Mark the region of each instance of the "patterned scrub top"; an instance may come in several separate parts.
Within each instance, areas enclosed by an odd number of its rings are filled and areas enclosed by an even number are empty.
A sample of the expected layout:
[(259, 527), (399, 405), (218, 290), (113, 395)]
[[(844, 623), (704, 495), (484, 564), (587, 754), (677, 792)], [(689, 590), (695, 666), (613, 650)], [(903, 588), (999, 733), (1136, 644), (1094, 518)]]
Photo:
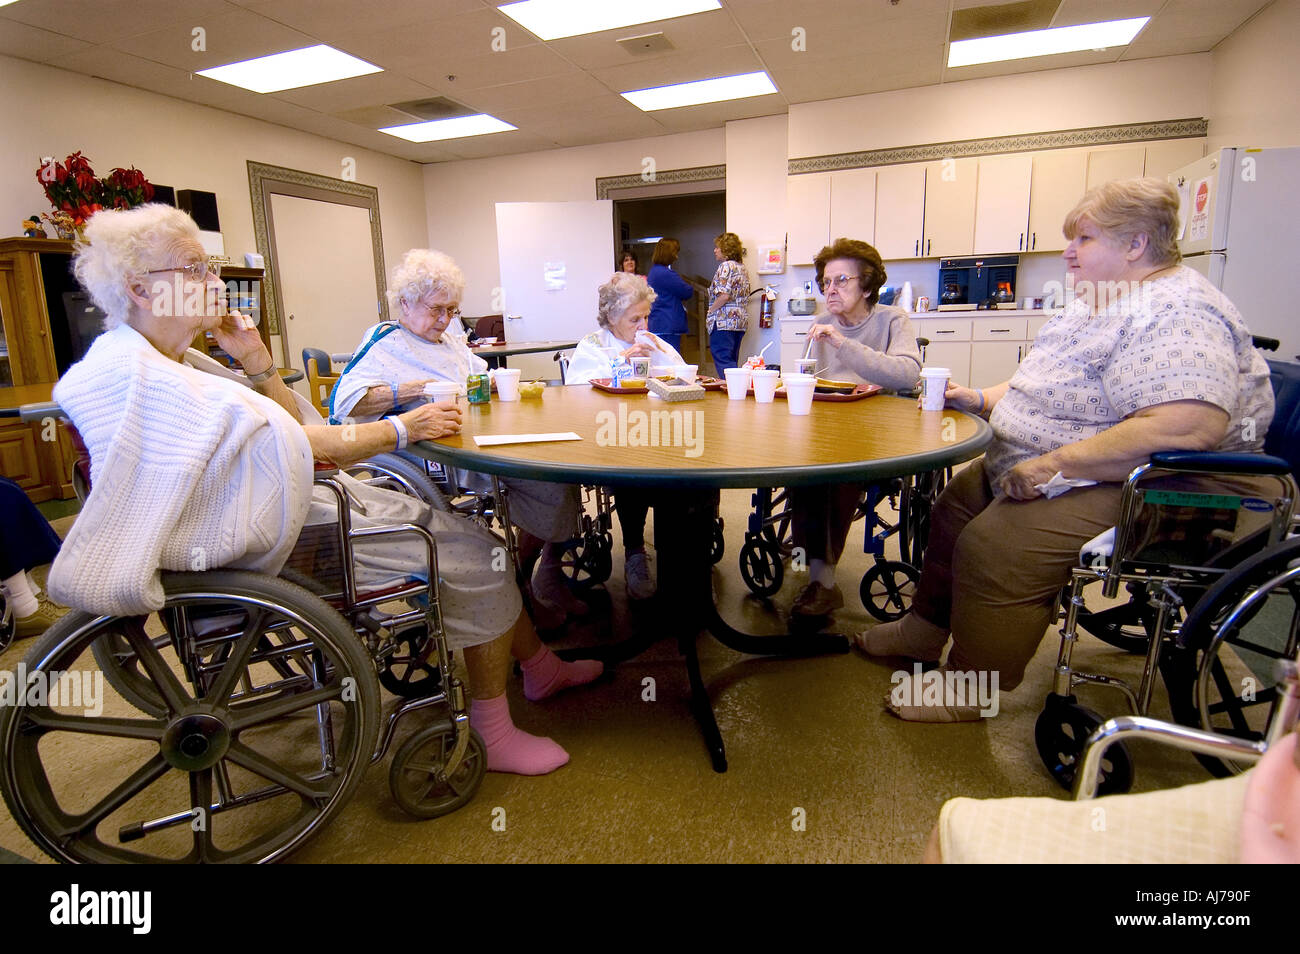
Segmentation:
[(1174, 273), (1142, 284), (1138, 290), (1095, 316), (1083, 300), (1075, 300), (1044, 325), (989, 419), (996, 436), (984, 459), (990, 484), (1018, 464), (1068, 444), (1091, 438), (1136, 412), (1165, 402), (1196, 400), (1216, 405), (1231, 415), (1228, 431), (1216, 451), (1259, 451), (1274, 409), (1268, 367), (1253, 346), (1250, 333), (1236, 307), (1198, 272), (1184, 266)]
[[(734, 261), (728, 260), (722, 262), (717, 269), (709, 290), (710, 294), (706, 326), (708, 333), (715, 330), (736, 331), (745, 331), (748, 326), (747, 300), (750, 293), (748, 274), (743, 265)], [(718, 309), (714, 303), (717, 297), (724, 293), (729, 295), (729, 300)]]

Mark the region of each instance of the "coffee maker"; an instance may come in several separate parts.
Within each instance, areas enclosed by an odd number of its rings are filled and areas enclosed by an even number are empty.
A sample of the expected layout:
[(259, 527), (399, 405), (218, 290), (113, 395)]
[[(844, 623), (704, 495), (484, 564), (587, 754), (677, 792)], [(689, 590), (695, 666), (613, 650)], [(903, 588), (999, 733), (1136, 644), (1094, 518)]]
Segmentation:
[(1003, 255), (941, 259), (938, 287), (940, 291), (939, 311), (991, 308), (1007, 302), (1014, 303), (1018, 255)]

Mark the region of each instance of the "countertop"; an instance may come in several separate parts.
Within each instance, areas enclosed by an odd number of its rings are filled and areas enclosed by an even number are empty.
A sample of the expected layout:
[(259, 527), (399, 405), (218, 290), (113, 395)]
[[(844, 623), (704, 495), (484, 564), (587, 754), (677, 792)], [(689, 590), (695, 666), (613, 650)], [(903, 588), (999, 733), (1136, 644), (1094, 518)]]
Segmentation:
[[(1017, 317), (1050, 317), (1056, 310), (1038, 309), (1029, 310), (1019, 309), (997, 310), (985, 309), (983, 310), (908, 312), (911, 319), (928, 319), (962, 317), (993, 318), (1006, 316)], [(828, 316), (824, 311), (810, 316), (781, 316), (778, 321), (804, 321), (815, 320)]]

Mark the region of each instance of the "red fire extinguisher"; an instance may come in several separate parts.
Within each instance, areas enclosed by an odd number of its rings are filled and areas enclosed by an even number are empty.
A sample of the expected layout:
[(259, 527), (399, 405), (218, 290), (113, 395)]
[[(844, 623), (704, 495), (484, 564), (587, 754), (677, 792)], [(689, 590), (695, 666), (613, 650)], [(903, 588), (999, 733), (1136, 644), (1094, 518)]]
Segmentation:
[(775, 308), (778, 295), (774, 286), (769, 285), (756, 291), (761, 292), (759, 324), (760, 328), (769, 329), (774, 326), (774, 320)]

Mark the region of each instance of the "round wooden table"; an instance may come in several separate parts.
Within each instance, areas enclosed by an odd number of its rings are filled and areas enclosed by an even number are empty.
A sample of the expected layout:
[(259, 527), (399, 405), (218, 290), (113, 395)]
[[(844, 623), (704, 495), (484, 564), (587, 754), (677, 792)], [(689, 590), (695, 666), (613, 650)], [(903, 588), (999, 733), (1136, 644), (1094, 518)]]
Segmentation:
[[(413, 453), (448, 465), (492, 474), (561, 482), (672, 489), (671, 506), (656, 507), (655, 531), (660, 593), (671, 595), (677, 639), (690, 677), (692, 708), (717, 771), (726, 771), (725, 750), (699, 668), (696, 643), (704, 629), (732, 650), (759, 655), (806, 656), (849, 651), (845, 637), (831, 634), (756, 636), (734, 630), (719, 615), (712, 594), (712, 530), (719, 488), (753, 488), (869, 481), (926, 472), (975, 458), (992, 441), (992, 430), (986, 421), (957, 411), (921, 412), (914, 398), (877, 396), (851, 402), (816, 401), (809, 416), (791, 416), (783, 398), (762, 406), (751, 398), (731, 402), (723, 392), (708, 392), (701, 401), (667, 402), (642, 394), (609, 394), (585, 385), (547, 388), (540, 399), (463, 406), (463, 433), (443, 440), (410, 445)], [(577, 433), (578, 440), (477, 447), (474, 436), (556, 433)], [(640, 654), (657, 636), (579, 654), (615, 662)]]

